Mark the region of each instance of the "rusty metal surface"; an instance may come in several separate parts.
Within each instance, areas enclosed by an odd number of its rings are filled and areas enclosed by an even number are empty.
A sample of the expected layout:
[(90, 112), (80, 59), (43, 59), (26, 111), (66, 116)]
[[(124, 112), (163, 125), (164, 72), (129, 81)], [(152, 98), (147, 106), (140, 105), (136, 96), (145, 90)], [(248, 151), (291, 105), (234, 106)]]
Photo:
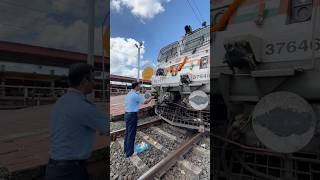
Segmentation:
[(151, 168), (140, 177), (139, 178), (138, 180), (144, 180), (153, 179), (155, 176), (160, 175), (169, 169), (170, 169), (171, 166), (174, 165), (179, 158), (191, 149), (201, 138), (204, 134), (205, 133), (198, 133), (188, 140), (177, 149), (171, 153), (165, 158), (157, 164)]

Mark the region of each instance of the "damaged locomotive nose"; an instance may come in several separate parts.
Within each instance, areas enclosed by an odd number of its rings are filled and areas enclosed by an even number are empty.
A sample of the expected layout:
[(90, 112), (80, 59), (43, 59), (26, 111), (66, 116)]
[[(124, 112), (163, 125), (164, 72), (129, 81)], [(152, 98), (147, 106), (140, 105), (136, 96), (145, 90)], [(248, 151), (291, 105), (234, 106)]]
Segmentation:
[[(172, 43), (166, 46), (161, 49), (158, 58), (156, 75), (152, 81), (152, 86), (157, 92), (158, 96), (158, 100), (155, 106), (155, 111), (157, 115), (167, 122), (173, 125), (195, 129), (203, 128), (206, 132), (210, 130), (210, 107), (209, 103), (210, 85), (210, 62), (209, 58), (210, 48), (210, 27), (203, 23), (203, 26), (192, 31), (191, 26), (185, 26), (185, 36), (180, 40)], [(194, 119), (200, 119), (199, 121), (194, 121)]]

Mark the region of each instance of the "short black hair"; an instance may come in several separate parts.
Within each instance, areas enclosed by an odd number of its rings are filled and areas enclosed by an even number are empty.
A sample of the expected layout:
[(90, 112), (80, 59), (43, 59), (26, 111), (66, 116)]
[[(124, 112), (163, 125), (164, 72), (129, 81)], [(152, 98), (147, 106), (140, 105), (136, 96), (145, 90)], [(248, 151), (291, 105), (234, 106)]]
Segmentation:
[(75, 63), (70, 66), (69, 71), (68, 78), (69, 84), (71, 87), (75, 87), (79, 86), (83, 78), (90, 76), (91, 73), (94, 72), (94, 68), (90, 65), (85, 63)]
[(141, 83), (137, 81), (133, 81), (135, 82), (132, 82), (132, 89), (136, 88), (140, 83), (141, 85)]

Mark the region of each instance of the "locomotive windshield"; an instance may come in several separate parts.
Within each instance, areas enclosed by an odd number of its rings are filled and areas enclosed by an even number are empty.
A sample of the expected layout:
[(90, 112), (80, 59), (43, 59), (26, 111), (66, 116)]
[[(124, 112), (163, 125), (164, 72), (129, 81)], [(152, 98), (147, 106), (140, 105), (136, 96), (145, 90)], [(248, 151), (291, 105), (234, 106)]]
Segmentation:
[(168, 59), (178, 56), (178, 44), (179, 46), (178, 42), (175, 42), (161, 49), (159, 54), (158, 61), (159, 62), (166, 62)]
[(193, 51), (197, 48), (201, 47), (202, 46), (206, 43), (208, 43), (210, 39), (209, 28), (207, 28), (199, 31), (195, 32), (191, 35), (187, 35), (182, 41), (181, 54), (191, 51)]

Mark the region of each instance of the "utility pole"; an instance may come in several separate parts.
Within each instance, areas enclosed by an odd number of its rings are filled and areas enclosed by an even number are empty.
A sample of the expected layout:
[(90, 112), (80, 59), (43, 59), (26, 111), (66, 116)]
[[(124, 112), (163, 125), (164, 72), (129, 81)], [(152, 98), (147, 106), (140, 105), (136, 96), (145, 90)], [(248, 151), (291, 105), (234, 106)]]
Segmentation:
[(138, 72), (137, 81), (141, 80), (140, 79), (140, 49), (142, 48), (143, 44), (142, 42), (139, 42), (139, 45), (137, 44), (134, 45), (138, 48)]
[(104, 63), (105, 56), (104, 50), (105, 51), (104, 47), (105, 49), (104, 44), (104, 29), (103, 31), (104, 24), (102, 24), (102, 28), (101, 29), (102, 33), (101, 38), (102, 36), (102, 93), (103, 103), (105, 100), (105, 61)]
[(95, 64), (94, 63), (94, 38), (95, 20), (95, 0), (88, 0), (89, 5), (88, 16), (88, 50), (87, 63), (91, 65)]
[[(103, 97), (103, 101), (105, 101), (105, 82), (106, 84), (105, 79), (105, 60), (104, 62), (105, 56), (105, 47), (106, 49), (104, 42), (105, 38), (108, 38), (104, 36), (108, 36), (110, 34), (104, 34), (104, 28), (106, 21), (109, 16), (109, 11), (108, 13), (105, 17), (102, 23), (101, 31), (102, 33), (101, 38), (102, 36), (102, 89)], [(108, 26), (110, 24), (106, 25)], [(109, 27), (105, 27), (107, 28)]]
[[(95, 0), (88, 0), (88, 8), (89, 6), (88, 13), (88, 48), (87, 59), (87, 63), (93, 66), (94, 66), (94, 39), (95, 19)], [(88, 100), (94, 102), (94, 92), (88, 95)]]

